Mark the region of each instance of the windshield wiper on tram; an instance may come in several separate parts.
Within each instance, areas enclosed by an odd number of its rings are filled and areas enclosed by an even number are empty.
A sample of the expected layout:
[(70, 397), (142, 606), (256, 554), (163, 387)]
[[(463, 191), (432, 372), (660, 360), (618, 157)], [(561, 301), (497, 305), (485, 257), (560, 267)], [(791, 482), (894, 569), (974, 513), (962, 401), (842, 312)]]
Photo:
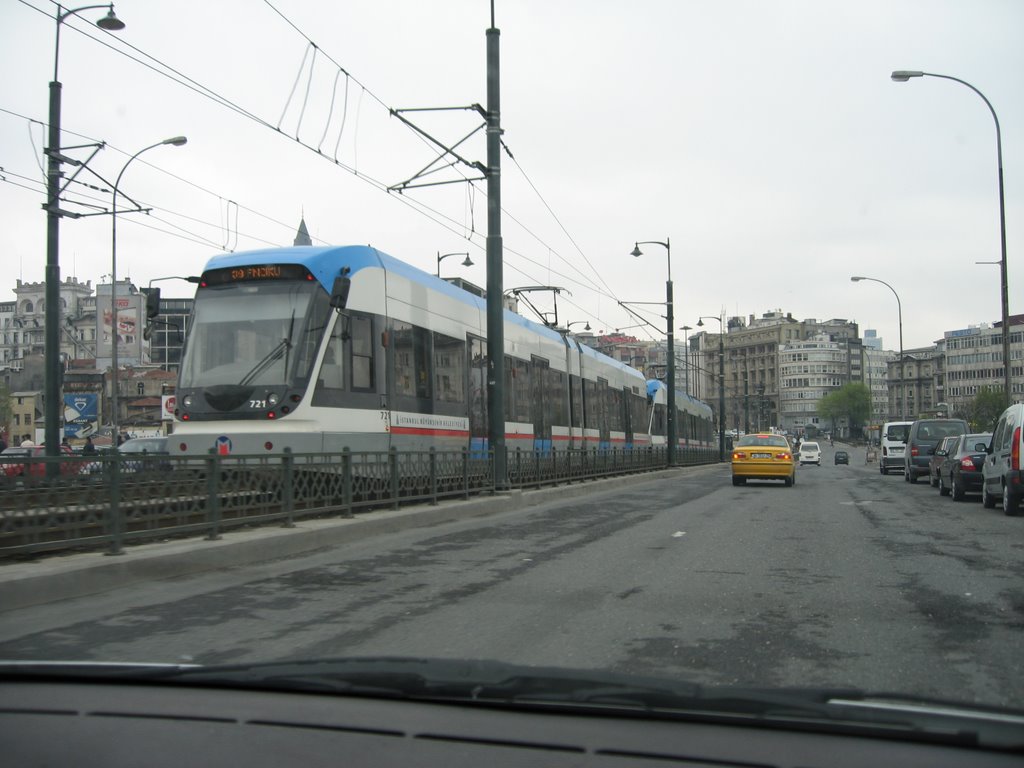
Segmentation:
[(288, 355), (291, 349), (295, 318), (295, 311), (293, 308), (291, 316), (287, 337), (283, 339), (238, 382), (238, 386), (244, 386), (248, 385), (283, 356), (285, 360), (284, 369), (287, 377), (288, 365)]

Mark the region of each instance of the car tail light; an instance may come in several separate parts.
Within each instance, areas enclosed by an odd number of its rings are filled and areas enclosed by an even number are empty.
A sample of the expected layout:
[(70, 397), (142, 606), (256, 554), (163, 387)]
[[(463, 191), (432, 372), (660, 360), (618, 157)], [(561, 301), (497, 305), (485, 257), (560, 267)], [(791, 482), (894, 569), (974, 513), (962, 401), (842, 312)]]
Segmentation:
[(782, 459), (792, 461), (792, 455), (786, 452), (782, 452), (775, 455), (775, 459)]
[(741, 460), (746, 458), (746, 454), (744, 452), (737, 451), (732, 454), (733, 460)]
[(915, 444), (914, 446), (912, 446), (910, 450), (911, 456), (915, 457), (919, 455), (919, 450)]
[(970, 456), (966, 456), (961, 459), (960, 463), (961, 469), (971, 471), (976, 471), (976, 466)]
[(1012, 438), (1012, 443), (1010, 459), (1010, 468), (1013, 470), (1021, 470), (1021, 457), (1020, 453), (1021, 439), (1021, 426), (1018, 426), (1014, 431)]

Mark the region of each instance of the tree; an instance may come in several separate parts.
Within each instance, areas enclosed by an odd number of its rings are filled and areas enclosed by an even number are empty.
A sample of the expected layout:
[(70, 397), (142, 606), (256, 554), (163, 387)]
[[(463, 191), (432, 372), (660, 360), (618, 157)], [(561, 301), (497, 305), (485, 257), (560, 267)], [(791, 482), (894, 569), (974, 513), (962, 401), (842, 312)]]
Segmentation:
[(982, 386), (973, 398), (957, 408), (956, 415), (967, 420), (972, 430), (980, 432), (992, 430), (1005, 407), (1004, 396), (1002, 390)]
[(833, 425), (841, 419), (846, 418), (849, 424), (852, 434), (857, 434), (860, 428), (871, 415), (871, 402), (870, 391), (863, 383), (851, 382), (822, 398), (818, 403), (817, 410), (819, 416), (830, 421)]

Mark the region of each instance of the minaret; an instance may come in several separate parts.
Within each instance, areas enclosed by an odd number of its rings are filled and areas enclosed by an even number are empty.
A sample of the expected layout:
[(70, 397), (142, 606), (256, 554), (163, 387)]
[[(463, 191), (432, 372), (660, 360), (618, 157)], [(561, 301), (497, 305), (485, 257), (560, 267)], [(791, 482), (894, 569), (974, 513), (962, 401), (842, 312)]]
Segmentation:
[(298, 246), (312, 246), (312, 242), (310, 237), (303, 217), (302, 217), (295, 237), (293, 245)]

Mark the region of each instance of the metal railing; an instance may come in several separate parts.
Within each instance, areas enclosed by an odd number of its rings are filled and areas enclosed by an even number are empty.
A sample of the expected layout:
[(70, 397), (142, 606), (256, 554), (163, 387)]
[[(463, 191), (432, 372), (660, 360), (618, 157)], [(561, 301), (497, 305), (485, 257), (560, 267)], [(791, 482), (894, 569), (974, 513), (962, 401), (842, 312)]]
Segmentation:
[[(21, 457), (0, 461), (0, 561), (39, 552), (100, 549), (119, 555), (126, 544), (185, 536), (203, 536), (212, 540), (233, 529), (270, 524), (292, 527), (301, 518), (337, 516), (346, 517), (375, 509), (397, 509), (402, 503), (430, 503), (496, 492), (493, 455), (479, 450), (354, 452), (346, 449), (332, 454), (214, 455), (199, 457), (112, 453), (97, 457)], [(665, 448), (633, 450), (589, 451), (585, 450), (515, 451), (508, 456), (509, 488), (528, 488), (666, 468)], [(710, 449), (680, 451), (678, 455), (686, 464), (717, 462), (717, 453)], [(47, 470), (50, 463), (58, 463), (59, 471)]]

